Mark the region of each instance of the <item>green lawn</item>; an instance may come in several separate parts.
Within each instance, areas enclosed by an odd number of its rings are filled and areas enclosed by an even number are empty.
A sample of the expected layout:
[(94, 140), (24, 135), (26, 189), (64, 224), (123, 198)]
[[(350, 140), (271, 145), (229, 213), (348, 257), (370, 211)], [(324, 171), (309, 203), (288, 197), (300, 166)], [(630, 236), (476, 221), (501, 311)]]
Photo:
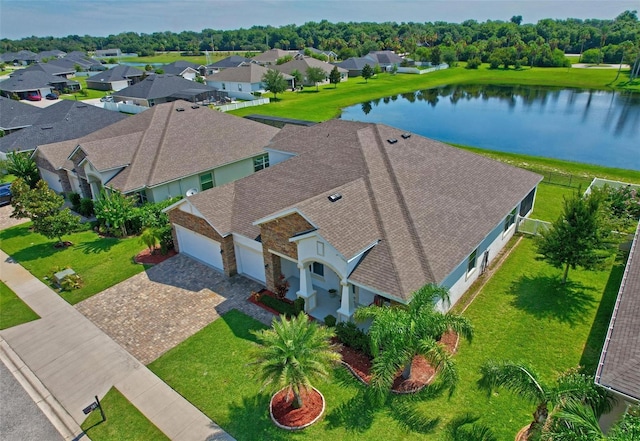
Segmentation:
[(553, 68), (526, 68), (519, 70), (489, 69), (487, 65), (483, 65), (477, 70), (469, 70), (462, 67), (458, 67), (422, 75), (398, 74), (394, 75), (382, 73), (366, 82), (360, 77), (350, 78), (345, 82), (338, 84), (337, 89), (332, 85), (321, 85), (318, 93), (314, 87), (307, 87), (301, 92), (285, 92), (278, 95), (278, 100), (267, 105), (240, 109), (231, 113), (241, 116), (252, 114), (261, 114), (314, 121), (324, 121), (339, 116), (342, 108), (382, 97), (445, 85), (460, 84), (480, 84), (567, 87), (571, 87), (610, 90), (614, 87), (640, 91), (640, 80), (628, 85), (628, 73), (622, 74), (618, 82), (612, 85), (617, 72), (613, 70), (600, 70)]
[(239, 440), (268, 439), (316, 439), (349, 440), (353, 439), (384, 440), (414, 439), (441, 440), (443, 426), (454, 417), (469, 412), (481, 417), (479, 422), (491, 427), (500, 440), (512, 439), (517, 431), (530, 420), (531, 407), (508, 393), (495, 394), (490, 398), (476, 388), (479, 367), (488, 357), (530, 362), (548, 382), (563, 370), (580, 364), (594, 371), (623, 270), (623, 263), (611, 261), (607, 270), (596, 272), (570, 271), (568, 286), (559, 285), (560, 271), (535, 258), (535, 250), (531, 239), (524, 239), (465, 313), (473, 322), (477, 333), (472, 344), (463, 343), (456, 358), (460, 373), (460, 383), (452, 397), (435, 393), (415, 403), (408, 397), (395, 397), (382, 408), (373, 409), (363, 399), (361, 386), (341, 368), (337, 368), (331, 381), (316, 385), (327, 398), (326, 417), (319, 423), (297, 434), (288, 434), (274, 427), (268, 417), (269, 391), (262, 391), (250, 375), (250, 351), (255, 342), (248, 330), (262, 328), (261, 324), (237, 311), (230, 312), (148, 366), (165, 381)]
[(8, 328), (35, 320), (40, 317), (34, 312), (4, 283), (0, 281), (0, 330)]
[(77, 303), (144, 270), (144, 266), (133, 263), (133, 257), (144, 248), (137, 237), (122, 239), (100, 237), (91, 231), (85, 231), (62, 237), (66, 240), (71, 241), (74, 245), (65, 249), (58, 249), (53, 246), (56, 241), (47, 239), (43, 236), (30, 231), (31, 221), (5, 230), (0, 231), (0, 247), (35, 276), (46, 282), (45, 277), (50, 276), (54, 269), (70, 267), (82, 278), (84, 286), (77, 290), (61, 292), (61, 296), (71, 304)]
[(99, 98), (109, 94), (109, 92), (87, 88), (87, 82), (86, 84), (87, 77), (72, 77), (71, 80), (79, 82), (83, 91), (86, 92), (86, 96), (78, 92), (67, 94), (62, 94), (58, 97), (61, 99), (74, 100), (80, 101), (83, 100)]
[(169, 439), (125, 398), (117, 389), (112, 388), (100, 402), (106, 417), (106, 421), (102, 423), (102, 418), (99, 410), (93, 411), (82, 424), (81, 427), (93, 441), (105, 441), (109, 440), (128, 441), (167, 440)]

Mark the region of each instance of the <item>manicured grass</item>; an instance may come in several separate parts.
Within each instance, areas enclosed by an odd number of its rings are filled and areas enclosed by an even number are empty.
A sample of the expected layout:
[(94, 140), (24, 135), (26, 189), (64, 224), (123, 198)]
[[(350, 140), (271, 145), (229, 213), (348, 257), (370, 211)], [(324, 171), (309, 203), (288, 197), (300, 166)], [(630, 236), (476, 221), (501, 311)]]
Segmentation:
[(4, 283), (0, 281), (0, 330), (8, 328), (35, 320), (40, 317), (34, 312)]
[(170, 440), (141, 413), (116, 389), (112, 388), (100, 402), (106, 417), (106, 421), (102, 423), (102, 418), (99, 410), (93, 411), (82, 424), (81, 427), (93, 441), (127, 441)]
[(532, 239), (523, 239), (506, 262), (465, 312), (475, 326), (475, 336), (472, 344), (462, 343), (456, 359), (460, 374), (460, 382), (453, 396), (427, 392), (418, 403), (407, 397), (394, 397), (381, 408), (374, 408), (363, 398), (362, 387), (340, 368), (335, 369), (333, 380), (316, 385), (327, 399), (326, 416), (321, 422), (299, 433), (288, 434), (274, 427), (268, 417), (269, 391), (263, 391), (251, 376), (251, 350), (256, 341), (248, 330), (264, 328), (260, 323), (236, 311), (230, 312), (164, 355), (149, 366), (155, 373), (239, 440), (295, 438), (345, 440), (357, 439), (378, 440), (414, 439), (441, 440), (443, 426), (453, 418), (467, 412), (481, 417), (479, 422), (490, 427), (500, 440), (512, 439), (519, 428), (530, 422), (532, 407), (506, 391), (489, 397), (476, 388), (479, 366), (489, 358), (529, 362), (549, 382), (559, 373), (580, 363), (593, 373), (623, 271), (623, 262), (611, 262), (605, 271), (570, 271), (568, 284), (564, 287), (558, 282), (562, 272), (535, 258), (535, 249)]
[[(180, 55), (180, 52), (164, 52), (162, 53), (158, 53), (154, 56), (138, 57), (123, 57), (119, 58), (119, 62), (150, 63), (161, 63), (168, 64), (179, 60), (186, 61), (202, 65), (206, 65), (206, 55), (198, 56), (184, 56)], [(210, 58), (212, 63), (232, 55), (238, 55), (243, 56), (247, 53), (243, 51), (239, 51), (237, 52), (210, 52)]]
[(58, 97), (61, 99), (74, 100), (80, 101), (83, 100), (99, 98), (109, 94), (108, 92), (87, 88), (87, 82), (86, 84), (87, 77), (73, 77), (70, 79), (77, 82), (81, 84), (82, 93), (86, 92), (86, 96), (80, 93), (80, 91), (68, 94), (62, 94)]
[(382, 73), (366, 82), (360, 77), (350, 78), (345, 82), (340, 83), (335, 89), (333, 85), (321, 85), (318, 93), (314, 87), (307, 87), (301, 92), (285, 92), (278, 95), (278, 101), (266, 105), (240, 109), (231, 113), (241, 116), (252, 114), (261, 114), (315, 121), (324, 121), (339, 116), (342, 108), (378, 98), (445, 85), (458, 84), (479, 84), (569, 87), (609, 90), (613, 88), (624, 88), (632, 90), (640, 90), (640, 81), (628, 85), (628, 73), (621, 74), (619, 82), (612, 84), (617, 72), (613, 70), (599, 70), (556, 68), (525, 68), (521, 70), (488, 69), (488, 65), (483, 65), (477, 70), (468, 70), (461, 66), (424, 75), (398, 74), (394, 75)]
[(54, 269), (70, 267), (83, 279), (83, 286), (79, 289), (71, 291), (62, 291), (61, 296), (71, 304), (77, 303), (144, 270), (144, 266), (133, 263), (133, 257), (144, 248), (137, 237), (122, 239), (100, 237), (90, 230), (63, 236), (64, 240), (71, 241), (74, 245), (61, 250), (53, 246), (56, 241), (47, 239), (43, 236), (30, 231), (31, 221), (5, 230), (0, 231), (0, 247), (35, 276), (46, 282), (45, 277), (49, 277)]

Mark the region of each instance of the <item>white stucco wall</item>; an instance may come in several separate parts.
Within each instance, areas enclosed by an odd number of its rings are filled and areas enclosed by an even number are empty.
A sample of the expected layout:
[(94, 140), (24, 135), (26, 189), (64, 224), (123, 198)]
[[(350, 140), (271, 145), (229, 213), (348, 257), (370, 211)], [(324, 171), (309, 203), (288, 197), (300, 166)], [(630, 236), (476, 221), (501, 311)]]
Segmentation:
[(347, 265), (346, 261), (334, 247), (318, 234), (315, 234), (297, 241), (298, 243), (298, 260), (306, 265), (312, 262), (317, 262), (325, 264), (325, 275), (323, 279), (313, 274), (313, 284), (326, 289), (334, 288), (339, 289), (339, 280), (331, 273), (337, 273), (339, 277), (346, 277)]
[(269, 158), (269, 162), (271, 166), (287, 160), (295, 156), (295, 155), (287, 152), (275, 151), (277, 150), (264, 149), (268, 152)]

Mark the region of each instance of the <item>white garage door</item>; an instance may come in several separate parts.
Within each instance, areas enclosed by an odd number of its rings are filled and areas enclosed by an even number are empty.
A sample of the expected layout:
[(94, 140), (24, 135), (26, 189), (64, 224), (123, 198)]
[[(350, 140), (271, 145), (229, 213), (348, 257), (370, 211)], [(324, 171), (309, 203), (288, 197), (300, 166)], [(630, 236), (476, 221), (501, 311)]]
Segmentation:
[(238, 272), (264, 283), (266, 279), (265, 274), (264, 261), (262, 252), (237, 244), (236, 245), (235, 249), (236, 251), (236, 257), (238, 268)]
[(42, 177), (47, 183), (51, 189), (58, 193), (62, 193), (63, 191), (62, 185), (59, 177), (56, 173), (46, 170), (42, 169), (40, 171)]
[(188, 255), (206, 264), (214, 267), (223, 271), (223, 264), (220, 249), (220, 243), (180, 226), (175, 225), (178, 243), (180, 252)]

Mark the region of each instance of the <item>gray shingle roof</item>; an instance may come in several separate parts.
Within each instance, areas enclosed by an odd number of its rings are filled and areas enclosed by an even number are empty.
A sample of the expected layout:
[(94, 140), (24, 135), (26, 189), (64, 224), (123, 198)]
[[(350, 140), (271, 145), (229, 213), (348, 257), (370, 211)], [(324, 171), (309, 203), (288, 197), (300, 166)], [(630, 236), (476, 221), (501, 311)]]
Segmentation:
[[(207, 80), (215, 82), (222, 81), (249, 83), (258, 83), (262, 82), (262, 77), (269, 71), (266, 67), (256, 64), (251, 63), (251, 64), (238, 67), (229, 68), (207, 77)], [(285, 79), (289, 80), (293, 78), (291, 75), (283, 74)]]
[(266, 63), (275, 63), (277, 59), (281, 58), (287, 55), (293, 56), (293, 54), (287, 51), (280, 49), (271, 49), (267, 51), (252, 58), (255, 61), (261, 64)]
[(154, 99), (165, 98), (188, 89), (197, 89), (203, 92), (210, 91), (215, 91), (215, 89), (209, 86), (185, 79), (179, 76), (162, 74), (163, 75), (151, 75), (138, 83), (123, 89), (113, 94), (115, 97), (119, 97), (124, 99), (129, 98)]
[[(260, 154), (277, 132), (277, 128), (236, 117), (204, 107), (192, 108), (190, 103), (181, 101), (158, 105), (140, 114), (128, 118), (103, 130), (89, 135), (75, 142), (86, 154), (89, 162), (99, 170), (106, 170), (127, 166), (107, 184), (125, 193), (145, 187), (150, 187), (208, 170)], [(64, 167), (63, 154), (58, 153), (58, 149), (63, 150), (67, 157), (74, 149), (67, 142), (59, 145), (45, 146), (40, 149), (56, 168)]]
[(32, 91), (52, 86), (57, 84), (72, 85), (72, 84), (77, 85), (77, 82), (53, 75), (48, 74), (42, 71), (36, 70), (28, 71), (23, 69), (14, 73), (7, 79), (1, 82), (0, 83), (0, 90), (10, 92), (25, 92)]
[(31, 126), (9, 134), (4, 137), (0, 138), (0, 151), (7, 153), (15, 150), (22, 151), (34, 150), (38, 146), (77, 138), (127, 118), (126, 115), (83, 103), (69, 100), (62, 100), (41, 110), (38, 118)]
[[(221, 234), (238, 233), (253, 239), (261, 232), (253, 222), (292, 208), (299, 210), (318, 227), (318, 231), (348, 259), (370, 244), (379, 241), (351, 274), (351, 280), (406, 300), (409, 294), (429, 282), (441, 283), (542, 179), (539, 175), (501, 163), (416, 135), (404, 140), (401, 131), (389, 126), (335, 120), (297, 130), (289, 136), (274, 141), (268, 148), (296, 153), (296, 157), (228, 185), (206, 191), (189, 199)], [(327, 196), (338, 191), (344, 196), (334, 204), (328, 201)], [(398, 139), (395, 144), (389, 144), (386, 139)], [(217, 200), (227, 201), (220, 205)]]
[(338, 66), (345, 69), (350, 70), (361, 70), (367, 64), (372, 67), (374, 66), (376, 62), (373, 58), (367, 57), (351, 57), (341, 62), (336, 64)]
[(75, 74), (75, 69), (71, 66), (62, 66), (52, 63), (47, 63), (37, 62), (39, 63), (34, 63), (25, 68), (24, 71), (41, 71), (46, 73), (50, 75), (60, 76), (61, 75), (71, 75)]
[(596, 374), (596, 383), (640, 402), (640, 222), (636, 231), (633, 245), (627, 263), (614, 310)]
[(380, 65), (398, 64), (402, 62), (403, 58), (399, 56), (392, 51), (372, 51), (367, 54), (367, 57), (374, 58)]
[(210, 68), (219, 69), (224, 69), (228, 68), (237, 67), (244, 63), (246, 64), (251, 63), (251, 59), (245, 57), (234, 55), (228, 57), (211, 64), (206, 67)]
[(184, 71), (190, 68), (198, 72), (203, 66), (198, 64), (180, 60), (169, 64), (164, 65), (161, 67), (165, 74), (177, 75), (181, 75)]
[(98, 82), (99, 83), (109, 83), (117, 81), (121, 81), (132, 78), (143, 76), (145, 72), (140, 69), (131, 66), (121, 65), (117, 65), (112, 68), (90, 77), (87, 80), (87, 84)]
[[(272, 66), (276, 69), (283, 73), (290, 74), (296, 69), (304, 75), (306, 71), (309, 67), (318, 67), (324, 70), (328, 76), (334, 67), (332, 64), (310, 57), (306, 57), (301, 59), (294, 59), (280, 65)], [(338, 71), (342, 73), (347, 73), (347, 70), (338, 66)]]
[(22, 128), (32, 125), (38, 118), (42, 112), (40, 108), (14, 100), (1, 96), (0, 97), (0, 129), (7, 130)]

